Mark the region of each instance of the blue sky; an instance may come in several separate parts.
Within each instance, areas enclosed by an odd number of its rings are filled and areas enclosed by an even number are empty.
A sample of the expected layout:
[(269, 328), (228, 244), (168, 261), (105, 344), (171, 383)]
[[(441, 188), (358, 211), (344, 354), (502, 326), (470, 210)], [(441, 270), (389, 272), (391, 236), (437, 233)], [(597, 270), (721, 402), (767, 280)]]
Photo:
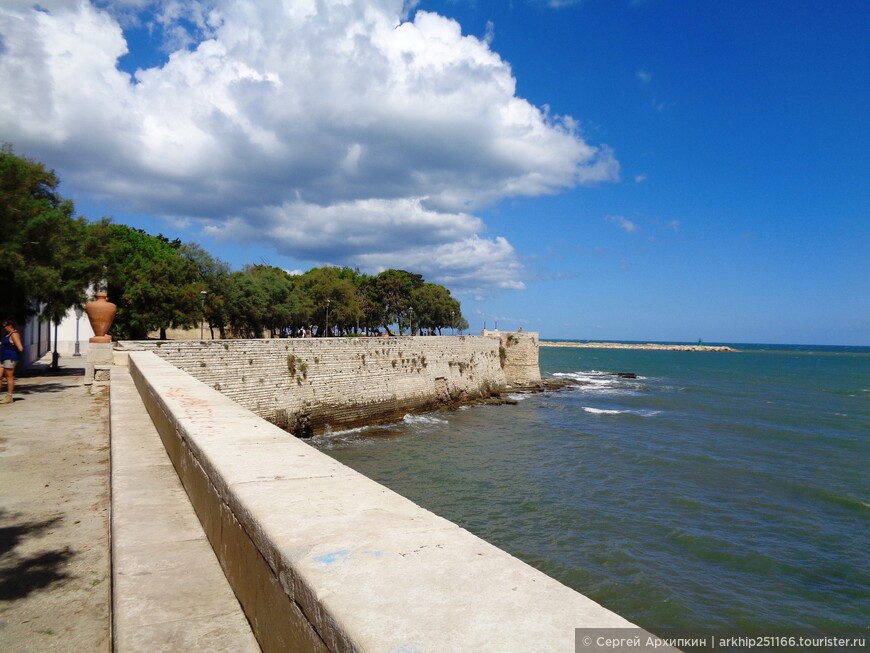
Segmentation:
[(262, 261), (296, 271), (320, 264), (349, 264), (370, 272), (402, 266), (451, 287), (472, 327), (537, 330), (545, 338), (870, 344), (870, 3), (863, 0), (800, 2), (621, 0), (470, 2), (295, 3), (289, 14), (253, 1), (157, 2), (129, 0), (101, 6), (49, 1), (37, 12), (25, 3), (0, 10), (0, 86), (20, 90), (0, 100), (0, 139), (55, 168), (79, 211), (199, 243), (234, 266)]

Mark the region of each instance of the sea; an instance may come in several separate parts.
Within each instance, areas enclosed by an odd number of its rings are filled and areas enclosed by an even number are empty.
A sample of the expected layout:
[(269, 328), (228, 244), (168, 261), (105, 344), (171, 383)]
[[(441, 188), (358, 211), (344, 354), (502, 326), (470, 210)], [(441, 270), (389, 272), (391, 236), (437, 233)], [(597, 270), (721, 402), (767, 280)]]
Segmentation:
[(648, 630), (707, 628), (754, 633), (808, 628), (827, 633), (867, 631), (870, 626), (870, 347), (801, 346), (732, 344), (735, 353), (540, 347), (541, 375), (573, 379), (581, 385), (556, 391), (513, 395), (516, 405), (482, 405), (407, 417), (398, 423), (332, 433), (313, 439), (313, 444), (331, 456), (501, 548)]

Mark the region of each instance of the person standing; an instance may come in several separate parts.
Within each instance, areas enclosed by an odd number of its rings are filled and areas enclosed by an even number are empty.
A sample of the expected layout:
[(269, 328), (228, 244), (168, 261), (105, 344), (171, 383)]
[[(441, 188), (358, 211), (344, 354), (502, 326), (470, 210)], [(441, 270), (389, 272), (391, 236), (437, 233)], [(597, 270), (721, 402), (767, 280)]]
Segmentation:
[[(16, 329), (13, 321), (6, 319), (3, 323), (3, 331), (2, 342), (0, 342), (0, 363), (2, 363), (2, 372), (7, 384), (7, 394), (0, 399), (0, 403), (4, 404), (13, 403), (14, 381), (14, 371), (21, 354), (24, 348), (20, 335)], [(2, 379), (0, 379), (0, 392), (2, 392)]]

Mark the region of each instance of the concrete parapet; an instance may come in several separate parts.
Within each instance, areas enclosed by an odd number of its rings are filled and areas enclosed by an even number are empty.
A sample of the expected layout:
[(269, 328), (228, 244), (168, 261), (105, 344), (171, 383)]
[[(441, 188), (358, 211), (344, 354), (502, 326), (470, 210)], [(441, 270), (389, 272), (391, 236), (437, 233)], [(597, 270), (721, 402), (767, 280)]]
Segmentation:
[(150, 352), (130, 352), (130, 372), (207, 535), (264, 651), (574, 651), (574, 628), (631, 627), (631, 623), (504, 552), (306, 445)]

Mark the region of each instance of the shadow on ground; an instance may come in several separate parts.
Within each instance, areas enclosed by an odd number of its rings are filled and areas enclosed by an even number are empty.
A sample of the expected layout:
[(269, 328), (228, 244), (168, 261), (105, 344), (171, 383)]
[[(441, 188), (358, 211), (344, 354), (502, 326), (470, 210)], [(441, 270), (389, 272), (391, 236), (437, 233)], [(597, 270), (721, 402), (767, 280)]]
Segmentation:
[(47, 383), (25, 383), (16, 384), (15, 389), (15, 395), (21, 395), (55, 393), (62, 392), (71, 388), (70, 384), (65, 384), (53, 382), (49, 382)]
[(84, 376), (85, 372), (85, 367), (63, 367), (53, 370), (47, 365), (37, 365), (20, 371), (16, 370), (16, 378), (50, 377), (57, 376), (63, 377), (72, 376)]
[(38, 537), (62, 521), (60, 516), (41, 521), (26, 521), (21, 514), (11, 515), (0, 508), (0, 601), (12, 601), (26, 597), (34, 592), (70, 578), (63, 569), (76, 553), (68, 547), (21, 556), (16, 550), (20, 545), (30, 538)]

